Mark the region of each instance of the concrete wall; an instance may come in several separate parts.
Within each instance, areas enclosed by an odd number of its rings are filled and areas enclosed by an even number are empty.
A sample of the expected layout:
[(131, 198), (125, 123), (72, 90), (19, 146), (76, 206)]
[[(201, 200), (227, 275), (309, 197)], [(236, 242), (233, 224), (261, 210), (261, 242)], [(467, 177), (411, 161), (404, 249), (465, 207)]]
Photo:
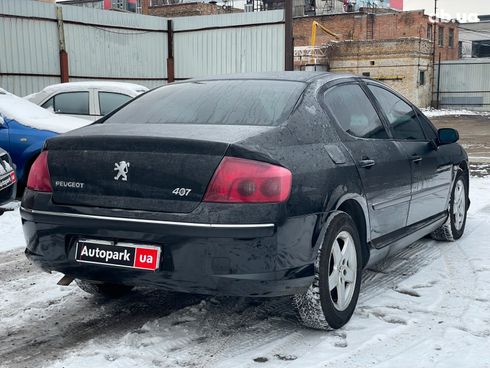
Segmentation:
[[(426, 107), (430, 105), (431, 99), (431, 78), (432, 74), (431, 61), (431, 42), (413, 38), (379, 41), (348, 41), (338, 44), (330, 56), (330, 70), (334, 72), (350, 73), (358, 75), (368, 73), (371, 78), (379, 80), (389, 85), (414, 103), (420, 107)], [(425, 71), (425, 84), (421, 86), (420, 71)]]

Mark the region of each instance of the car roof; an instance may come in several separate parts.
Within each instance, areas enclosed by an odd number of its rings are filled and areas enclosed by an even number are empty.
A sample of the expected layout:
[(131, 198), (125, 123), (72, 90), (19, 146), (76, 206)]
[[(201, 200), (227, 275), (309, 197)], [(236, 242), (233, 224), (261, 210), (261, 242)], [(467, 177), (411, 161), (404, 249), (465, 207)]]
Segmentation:
[(327, 81), (345, 78), (357, 77), (350, 74), (344, 74), (325, 72), (294, 71), (282, 71), (280, 72), (272, 72), (250, 73), (241, 73), (220, 75), (198, 78), (194, 78), (186, 81), (225, 80), (244, 80), (248, 79), (255, 80), (272, 80), (285, 81), (310, 82), (319, 79)]
[(101, 81), (87, 81), (83, 82), (73, 82), (56, 84), (45, 87), (42, 92), (48, 93), (64, 91), (73, 91), (82, 88), (94, 88), (101, 89), (106, 88), (116, 90), (127, 90), (135, 92), (140, 92), (149, 90), (148, 88), (141, 85), (130, 83), (121, 82)]

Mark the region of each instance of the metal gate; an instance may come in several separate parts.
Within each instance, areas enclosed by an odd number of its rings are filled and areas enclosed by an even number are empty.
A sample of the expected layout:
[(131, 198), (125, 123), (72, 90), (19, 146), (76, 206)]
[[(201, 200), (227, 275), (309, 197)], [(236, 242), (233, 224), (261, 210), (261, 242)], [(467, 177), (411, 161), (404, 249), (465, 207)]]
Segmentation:
[(434, 100), (439, 108), (456, 109), (464, 109), (478, 111), (490, 111), (490, 59), (466, 59), (442, 62), (436, 65), (436, 87), (434, 91)]

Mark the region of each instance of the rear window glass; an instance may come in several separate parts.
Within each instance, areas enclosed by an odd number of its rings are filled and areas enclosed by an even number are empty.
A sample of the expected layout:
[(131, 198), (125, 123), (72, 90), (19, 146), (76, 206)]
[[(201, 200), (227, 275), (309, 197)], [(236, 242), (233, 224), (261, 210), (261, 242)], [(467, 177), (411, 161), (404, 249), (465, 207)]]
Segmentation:
[(284, 121), (288, 117), (306, 85), (300, 82), (287, 81), (255, 80), (224, 80), (220, 81), (200, 81), (169, 85), (150, 92), (135, 100), (107, 119), (104, 123), (151, 124), (179, 123), (198, 124), (229, 125), (258, 125), (263, 126), (276, 125)]

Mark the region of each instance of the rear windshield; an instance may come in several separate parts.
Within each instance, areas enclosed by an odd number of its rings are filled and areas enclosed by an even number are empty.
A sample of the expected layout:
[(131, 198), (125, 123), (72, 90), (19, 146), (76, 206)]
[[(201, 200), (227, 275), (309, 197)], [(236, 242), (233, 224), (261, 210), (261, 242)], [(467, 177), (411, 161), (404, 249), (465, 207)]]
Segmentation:
[(254, 125), (265, 126), (276, 125), (287, 119), (306, 86), (303, 82), (260, 80), (221, 80), (217, 81), (200, 81), (183, 83), (165, 86), (150, 92), (135, 100), (108, 118), (104, 124), (118, 123), (133, 124), (158, 124), (173, 123), (228, 125)]

